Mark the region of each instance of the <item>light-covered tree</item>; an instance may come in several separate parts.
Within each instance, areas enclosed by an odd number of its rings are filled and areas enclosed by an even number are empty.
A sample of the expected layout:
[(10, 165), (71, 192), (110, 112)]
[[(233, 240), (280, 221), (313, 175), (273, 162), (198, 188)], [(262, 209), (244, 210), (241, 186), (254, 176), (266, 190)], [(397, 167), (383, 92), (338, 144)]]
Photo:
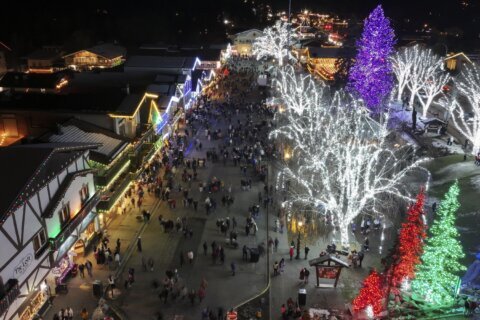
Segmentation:
[(418, 47), (416, 46), (414, 47), (404, 47), (398, 50), (392, 57), (392, 69), (395, 75), (397, 82), (397, 86), (396, 90), (397, 94), (397, 100), (401, 102), (401, 100), (411, 74), (415, 58), (418, 51)]
[[(451, 78), (449, 74), (441, 69), (437, 68), (436, 72), (432, 73), (426, 80), (423, 85), (421, 92), (417, 92), (417, 96), (419, 101), (422, 106), (422, 115), (424, 118), (427, 117), (427, 113), (433, 102), (435, 98), (438, 98), (443, 92), (445, 86), (449, 82)], [(438, 66), (443, 65), (439, 63)]]
[(458, 95), (449, 101), (447, 109), (453, 110), (451, 119), (455, 127), (462, 135), (465, 138), (471, 142), (473, 147), (472, 150), (473, 155), (480, 152), (480, 72), (479, 67), (473, 66), (465, 68), (455, 83), (455, 86), (458, 91)]
[(296, 41), (297, 37), (296, 33), (290, 28), (290, 24), (281, 21), (277, 21), (274, 26), (265, 28), (263, 31), (263, 35), (256, 39), (253, 44), (253, 53), (259, 61), (264, 58), (275, 58), (280, 67), (284, 66), (285, 61), (293, 60), (295, 59), (291, 53), (290, 46)]
[(394, 148), (389, 142), (388, 118), (379, 124), (370, 117), (369, 112), (359, 100), (344, 92), (339, 91), (332, 94), (325, 86), (316, 84), (312, 78), (296, 75), (292, 67), (288, 67), (280, 72), (279, 88), (280, 98), (285, 104), (285, 112), (277, 115), (278, 126), (270, 135), (274, 138), (280, 138), (292, 147), (292, 158), (284, 167), (282, 171), (284, 178), (294, 182), (295, 187), (290, 188), (291, 202), (305, 207), (318, 208), (318, 212), (332, 215), (334, 223), (340, 230), (342, 244), (349, 244), (348, 227), (354, 218), (365, 213), (379, 213), (379, 200), (387, 194), (410, 200), (410, 196), (404, 183), (404, 178), (414, 170), (421, 170), (420, 161), (410, 160), (412, 150), (407, 147)]
[[(439, 82), (445, 80), (444, 78), (438, 80), (438, 74), (441, 70), (443, 66), (443, 59), (433, 53), (432, 49), (427, 49), (417, 45), (409, 49), (414, 52), (411, 56), (414, 58), (407, 81), (407, 86), (410, 92), (409, 106), (413, 106), (415, 99), (419, 97), (420, 92), (424, 91), (429, 85), (429, 81), (437, 80)], [(436, 85), (429, 89), (435, 91)], [(425, 115), (426, 111), (424, 111)]]

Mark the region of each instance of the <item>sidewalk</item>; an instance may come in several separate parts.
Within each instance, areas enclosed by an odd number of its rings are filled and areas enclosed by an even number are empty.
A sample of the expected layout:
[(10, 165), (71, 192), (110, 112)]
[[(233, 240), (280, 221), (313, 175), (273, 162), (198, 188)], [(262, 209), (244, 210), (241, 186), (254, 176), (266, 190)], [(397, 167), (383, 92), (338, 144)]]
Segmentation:
[[(92, 249), (85, 257), (77, 258), (76, 263), (84, 263), (88, 260), (92, 262), (93, 266), (93, 277), (90, 278), (85, 269), (85, 277), (83, 280), (79, 274), (74, 278), (69, 279), (67, 282), (69, 293), (65, 294), (56, 295), (52, 302), (52, 306), (44, 316), (45, 319), (52, 319), (54, 314), (58, 312), (61, 308), (71, 307), (76, 315), (85, 307), (91, 316), (97, 305), (99, 299), (93, 296), (93, 281), (100, 280), (105, 288), (108, 282), (109, 275), (115, 274), (116, 270), (115, 262), (110, 269), (107, 265), (97, 265)], [(118, 238), (121, 242), (121, 259), (124, 259), (124, 255), (128, 247), (136, 238), (135, 236), (144, 223), (143, 220), (138, 220), (137, 215), (141, 214), (141, 210), (152, 211), (159, 201), (152, 195), (145, 193), (144, 202), (141, 209), (130, 207), (124, 215), (118, 215), (113, 218), (107, 228), (107, 233), (110, 241), (109, 246), (113, 252)]]

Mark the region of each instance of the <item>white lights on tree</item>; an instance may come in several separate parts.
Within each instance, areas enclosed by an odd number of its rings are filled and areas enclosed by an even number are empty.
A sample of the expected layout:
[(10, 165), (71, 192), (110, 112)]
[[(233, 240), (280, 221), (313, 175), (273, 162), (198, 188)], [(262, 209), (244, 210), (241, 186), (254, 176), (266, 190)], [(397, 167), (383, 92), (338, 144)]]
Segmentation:
[(278, 138), (292, 148), (292, 157), (282, 172), (283, 178), (292, 181), (289, 191), (290, 201), (297, 205), (309, 208), (316, 212), (331, 215), (333, 223), (340, 229), (341, 241), (344, 245), (349, 244), (348, 229), (353, 219), (362, 214), (384, 214), (380, 205), (389, 195), (411, 200), (403, 179), (414, 170), (422, 170), (418, 161), (411, 161), (412, 149), (408, 146), (396, 148), (391, 147), (386, 119), (380, 124), (370, 118), (368, 110), (357, 100), (347, 93), (340, 91), (331, 95), (327, 87), (315, 83), (312, 78), (296, 75), (292, 66), (281, 70), (278, 85), (281, 100), (285, 102), (285, 112), (277, 114), (277, 128), (271, 133), (271, 137)]
[(414, 56), (418, 50), (416, 47), (403, 47), (392, 56), (392, 68), (396, 78), (397, 82), (397, 100), (401, 101), (404, 92), (411, 73), (414, 60)]
[(464, 69), (462, 73), (455, 83), (457, 89), (460, 96), (451, 100), (448, 109), (453, 110), (451, 118), (456, 129), (467, 139), (473, 144), (472, 154), (477, 154), (480, 150), (480, 72), (479, 67), (470, 66)]
[(285, 60), (294, 60), (294, 58), (291, 54), (289, 47), (293, 44), (297, 37), (296, 33), (292, 31), (289, 24), (281, 21), (277, 21), (274, 26), (265, 28), (263, 31), (263, 35), (257, 38), (253, 44), (253, 53), (259, 61), (264, 58), (275, 58), (280, 67), (284, 65)]
[(423, 107), (422, 115), (425, 117), (434, 99), (441, 93), (444, 86), (450, 79), (449, 75), (443, 71), (443, 59), (433, 53), (431, 49), (427, 49), (419, 45), (414, 45), (416, 46), (403, 48), (392, 57), (393, 70), (397, 80), (397, 97), (400, 101), (402, 95), (407, 87), (410, 95), (409, 104), (412, 108), (416, 97)]
[(427, 113), (433, 102), (435, 98), (442, 94), (445, 86), (450, 80), (450, 75), (442, 70), (437, 70), (436, 72), (431, 74), (426, 80), (423, 85), (421, 92), (418, 92), (417, 95), (419, 101), (422, 106), (422, 115), (424, 118), (427, 117)]

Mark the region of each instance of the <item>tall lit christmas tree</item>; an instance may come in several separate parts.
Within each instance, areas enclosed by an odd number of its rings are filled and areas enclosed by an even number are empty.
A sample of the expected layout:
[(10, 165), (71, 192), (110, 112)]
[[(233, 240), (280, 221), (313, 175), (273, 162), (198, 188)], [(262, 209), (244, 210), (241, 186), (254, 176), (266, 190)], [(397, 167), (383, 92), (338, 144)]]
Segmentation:
[(426, 236), (425, 231), (426, 227), (423, 218), (423, 210), (425, 197), (423, 190), (423, 188), (417, 196), (416, 201), (408, 210), (406, 220), (402, 225), (399, 236), (396, 257), (395, 261), (392, 267), (391, 280), (391, 286), (398, 288), (404, 283), (414, 278), (415, 272), (415, 268), (420, 261), (420, 256), (423, 251), (423, 240)]
[(385, 291), (383, 285), (383, 280), (380, 274), (378, 274), (374, 269), (370, 274), (363, 282), (363, 286), (360, 290), (359, 294), (353, 301), (352, 305), (355, 312), (365, 311), (366, 313), (373, 312), (373, 316), (377, 316), (382, 312), (383, 308), (383, 300), (385, 297)]
[(412, 292), (416, 297), (421, 299), (431, 306), (448, 306), (454, 302), (455, 292), (454, 292), (459, 279), (457, 275), (459, 271), (465, 270), (465, 267), (460, 264), (459, 260), (464, 257), (463, 249), (459, 240), (459, 234), (455, 226), (456, 217), (456, 213), (459, 207), (458, 197), (460, 192), (457, 181), (450, 188), (436, 213), (436, 217), (430, 230), (430, 237), (428, 238), (424, 247), (424, 252), (421, 258), (422, 262), (418, 266), (415, 278), (412, 283)]
[(349, 78), (349, 85), (350, 89), (363, 99), (368, 108), (375, 114), (381, 113), (383, 102), (391, 92), (393, 85), (392, 66), (389, 58), (392, 54), (394, 50), (395, 38), (394, 32), (390, 25), (390, 21), (384, 16), (384, 12), (380, 4), (374, 10), (365, 21), (362, 37), (357, 43), (357, 54), (355, 62), (350, 71)]

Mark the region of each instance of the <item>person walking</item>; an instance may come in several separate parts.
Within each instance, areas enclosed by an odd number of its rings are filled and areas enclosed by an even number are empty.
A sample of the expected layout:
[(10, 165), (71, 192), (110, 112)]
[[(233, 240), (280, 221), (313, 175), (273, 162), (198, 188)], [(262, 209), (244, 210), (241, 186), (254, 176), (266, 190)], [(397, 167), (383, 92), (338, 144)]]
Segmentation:
[(275, 276), (279, 275), (279, 264), (276, 260), (273, 265), (273, 269), (274, 273), (273, 275)]
[(242, 249), (242, 259), (243, 261), (247, 261), (248, 259), (248, 250), (246, 245), (244, 245)]
[(93, 276), (92, 268), (93, 268), (92, 262), (89, 260), (87, 260), (85, 264), (85, 266), (87, 270), (87, 272), (90, 278), (94, 277)]
[(80, 318), (83, 320), (88, 320), (89, 318), (89, 314), (87, 310), (85, 309), (87, 308), (83, 308), (81, 312), (80, 313)]
[(182, 267), (184, 263), (184, 255), (183, 251), (180, 251), (179, 257), (180, 263), (180, 267)]
[(364, 252), (362, 249), (359, 253), (358, 251), (358, 263), (359, 267), (362, 267), (362, 262), (364, 258)]
[(305, 254), (305, 260), (307, 260), (308, 254), (310, 250), (308, 246), (305, 246), (304, 250)]
[(108, 278), (109, 290), (111, 294), (111, 298), (115, 297), (114, 296), (115, 282), (115, 281), (114, 277), (111, 275), (110, 274)]
[(294, 247), (292, 245), (289, 250), (290, 261), (291, 260), (293, 260), (294, 251)]
[(276, 237), (274, 241), (274, 245), (275, 251), (276, 252), (278, 251), (279, 241), (277, 237)]
[(303, 283), (307, 284), (308, 283), (308, 279), (310, 274), (309, 270), (306, 268), (304, 268), (304, 276), (305, 282)]
[(207, 256), (207, 252), (208, 246), (206, 240), (203, 244), (204, 255)]
[(232, 276), (235, 276), (236, 269), (236, 265), (234, 261), (232, 261), (231, 264), (231, 268)]
[(193, 251), (189, 251), (187, 254), (188, 260), (189, 258), (189, 263), (192, 264), (193, 264), (194, 255)]
[(141, 237), (138, 237), (137, 240), (137, 248), (138, 252), (142, 252), (142, 244)]
[(78, 268), (80, 275), (80, 276), (82, 279), (86, 277), (85, 276), (84, 272), (85, 266), (82, 262), (81, 264), (79, 264)]

